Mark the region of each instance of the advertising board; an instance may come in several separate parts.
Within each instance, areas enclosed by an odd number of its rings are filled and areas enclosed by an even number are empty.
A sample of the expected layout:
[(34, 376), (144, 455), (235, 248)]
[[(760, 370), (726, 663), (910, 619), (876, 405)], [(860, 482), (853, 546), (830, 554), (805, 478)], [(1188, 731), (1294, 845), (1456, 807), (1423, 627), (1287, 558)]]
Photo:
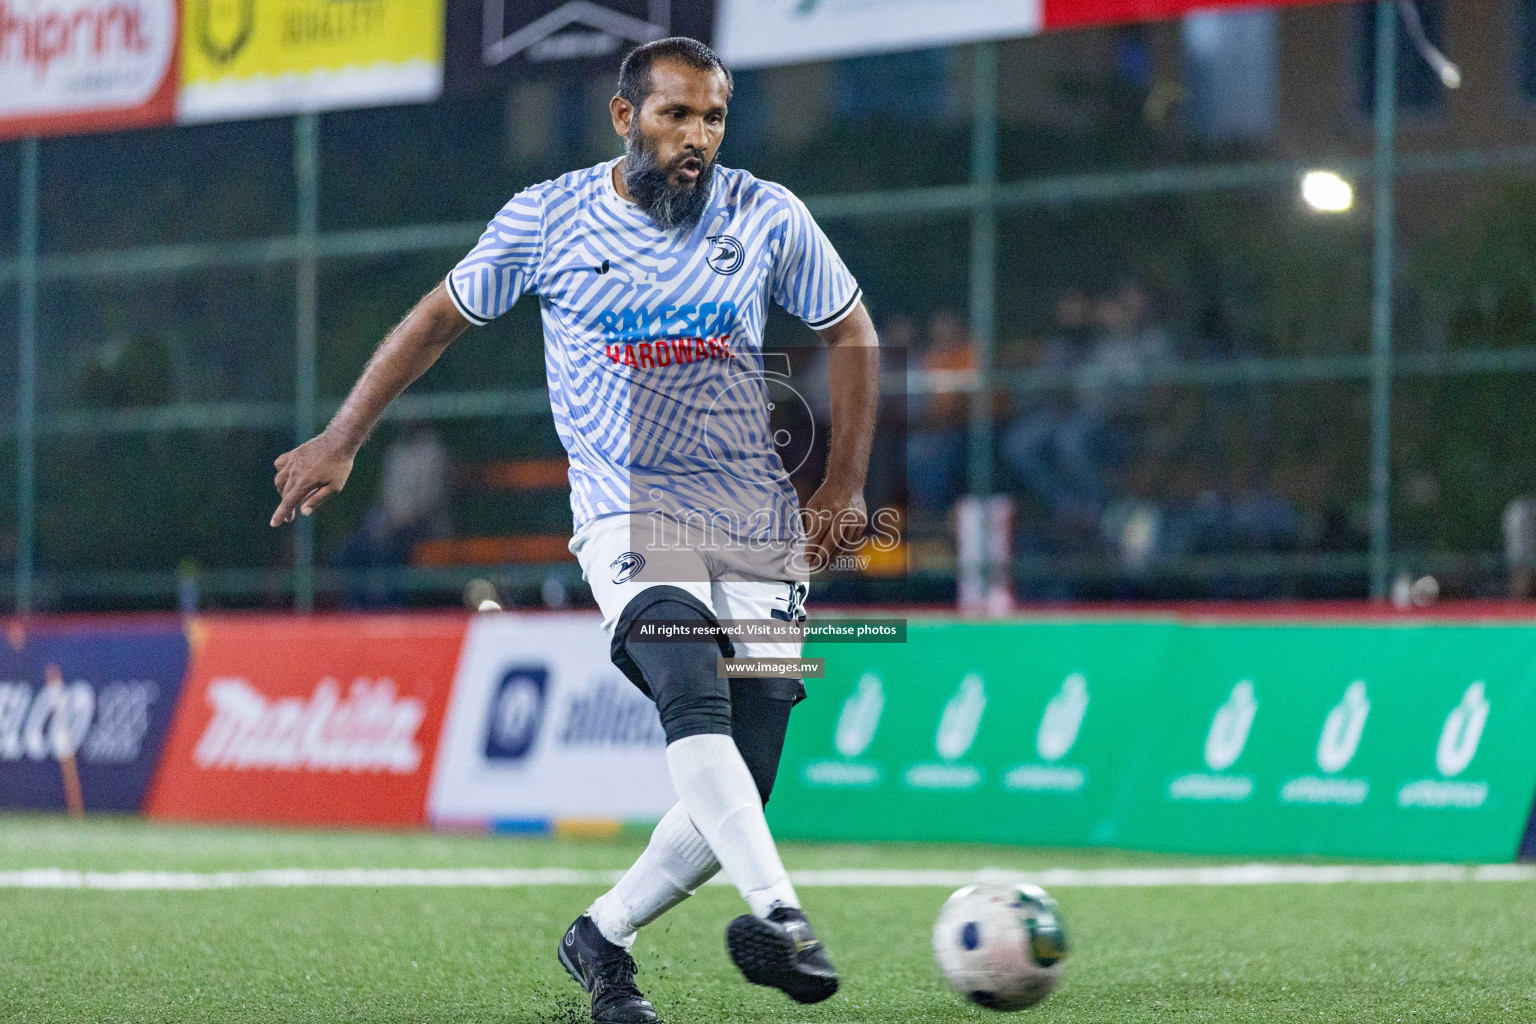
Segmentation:
[(146, 810), (160, 818), (305, 824), (410, 826), (424, 823), (427, 788), (465, 626), (463, 617), (383, 616), (208, 618), (192, 625), (192, 663)]
[(479, 616), (471, 623), (457, 674), (431, 790), (430, 816), (433, 823), (456, 826), (524, 827), (564, 819), (657, 821), (676, 800), (667, 771), (664, 736), (655, 707), (609, 660), (608, 644), (596, 614), (548, 614)]
[(1113, 622), (911, 623), (909, 645), (824, 645), (827, 674), (796, 713), (769, 817), (784, 835), (804, 838), (987, 841), (1265, 855), (1320, 855), (1423, 859), (1509, 860), (1520, 843), (1536, 788), (1536, 629), (1521, 625), (1186, 624), (1142, 620)]
[(430, 101), (442, 92), (444, 0), (185, 0), (178, 121), (208, 121), (309, 111)]
[(39, 809), (139, 811), (166, 734), (188, 664), (188, 643), (178, 623), (11, 626), (0, 640), (0, 806)]
[(664, 0), (450, 0), (446, 15), (445, 90), (449, 95), (462, 96), (505, 88), (509, 82), (527, 78), (546, 78), (568, 82), (573, 78), (615, 74), (624, 55), (637, 44), (673, 35), (684, 35), (709, 43), (714, 19), (714, 2), (669, 3)]
[(1029, 36), (1045, 31), (1178, 17), (1194, 11), (1315, 3), (1330, 0), (719, 0), (715, 36), (717, 47), (728, 64), (744, 68)]
[(0, 0), (0, 141), (24, 136), (122, 129), (170, 123), (175, 112), (178, 23), (178, 0)]

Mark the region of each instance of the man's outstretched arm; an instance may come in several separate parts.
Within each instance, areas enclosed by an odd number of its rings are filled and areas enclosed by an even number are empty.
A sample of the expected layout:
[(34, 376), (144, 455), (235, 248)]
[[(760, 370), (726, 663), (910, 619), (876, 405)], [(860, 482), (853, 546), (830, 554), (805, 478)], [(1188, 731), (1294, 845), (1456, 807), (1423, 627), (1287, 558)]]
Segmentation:
[(269, 523), (273, 528), (292, 521), (298, 512), (308, 516), (324, 499), (342, 490), (351, 471), (356, 454), (377, 423), (389, 403), (430, 368), (440, 355), (470, 324), (455, 307), (442, 282), (426, 295), (384, 339), (335, 416), (321, 434), (277, 458), (275, 483), (281, 500)]
[(873, 439), (880, 388), (878, 337), (867, 310), (860, 304), (851, 314), (833, 326), (817, 332), (828, 345), (831, 410), (831, 435), (825, 480), (806, 504), (807, 558), (813, 571), (826, 566), (839, 550), (857, 544), (869, 519), (863, 493)]

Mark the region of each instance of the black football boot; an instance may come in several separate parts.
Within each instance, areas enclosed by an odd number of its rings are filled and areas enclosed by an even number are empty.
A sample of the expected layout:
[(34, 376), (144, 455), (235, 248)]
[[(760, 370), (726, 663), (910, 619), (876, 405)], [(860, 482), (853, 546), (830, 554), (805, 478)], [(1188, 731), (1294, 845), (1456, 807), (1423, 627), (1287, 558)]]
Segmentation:
[(781, 906), (774, 908), (766, 919), (746, 914), (733, 920), (727, 930), (727, 946), (730, 957), (748, 981), (755, 984), (778, 988), (798, 1003), (815, 1003), (827, 999), (838, 991), (839, 981), (835, 969), (804, 915), (799, 909)]
[(627, 950), (608, 941), (589, 917), (583, 913), (568, 929), (558, 947), (558, 960), (576, 981), (591, 995), (591, 1011), (594, 1024), (653, 1024), (659, 1020), (652, 1005), (646, 1000), (635, 985), (636, 964)]

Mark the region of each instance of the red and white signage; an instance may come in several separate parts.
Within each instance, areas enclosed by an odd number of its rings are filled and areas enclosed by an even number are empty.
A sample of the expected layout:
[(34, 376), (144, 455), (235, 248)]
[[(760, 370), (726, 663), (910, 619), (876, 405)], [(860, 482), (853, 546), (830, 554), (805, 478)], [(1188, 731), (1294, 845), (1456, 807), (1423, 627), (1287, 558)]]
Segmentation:
[(179, 0), (0, 0), (0, 140), (28, 135), (117, 129), (169, 123), (174, 118), (179, 38)]
[(205, 619), (194, 626), (191, 669), (146, 808), (151, 817), (304, 824), (409, 826), (423, 824), (430, 774), (466, 625), (462, 617), (361, 617)]
[(1170, 19), (1193, 13), (1229, 9), (1291, 6), (1328, 2), (1334, 0), (1043, 0), (1042, 28), (1047, 31), (1110, 24)]
[(986, 40), (1029, 36), (1046, 31), (1177, 17), (1191, 12), (1255, 6), (1284, 6), (1330, 0), (816, 0), (718, 0), (715, 44), (728, 64), (738, 67), (765, 66), (864, 54), (927, 48)]

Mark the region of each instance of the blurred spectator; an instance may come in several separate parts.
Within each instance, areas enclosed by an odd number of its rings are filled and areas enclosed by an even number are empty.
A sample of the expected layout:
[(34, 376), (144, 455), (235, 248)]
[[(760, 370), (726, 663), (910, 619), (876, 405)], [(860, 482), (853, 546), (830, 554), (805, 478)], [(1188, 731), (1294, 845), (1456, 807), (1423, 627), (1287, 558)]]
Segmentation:
[[(951, 380), (943, 383), (950, 390), (924, 391), (908, 436), (909, 492), (915, 507), (929, 511), (945, 508), (962, 489), (962, 470), (969, 411), (969, 392), (953, 389), (958, 382)], [(931, 320), (925, 345), (916, 362), (921, 371), (958, 373), (976, 370), (975, 352), (970, 336), (957, 317), (949, 311), (939, 311)]]
[(1152, 369), (1172, 359), (1173, 351), (1166, 332), (1162, 327), (1148, 323), (1148, 299), (1142, 285), (1129, 279), (1114, 294), (1102, 298), (1094, 307), (1100, 330), (1085, 368), (1078, 394), (1079, 409), (1107, 425), (1123, 425), (1139, 417), (1147, 408), (1148, 380)]
[(1510, 501), (1504, 510), (1502, 527), (1506, 567), (1508, 571), (1508, 596), (1515, 600), (1530, 600), (1536, 593), (1536, 496), (1522, 495)]
[[(336, 552), (332, 562), (339, 567), (375, 570), (407, 563), (415, 543), (447, 535), (450, 525), (448, 452), (437, 434), (425, 422), (407, 421), (385, 451), (378, 498), (366, 516), (362, 528), (346, 539)], [(364, 587), (351, 589), (353, 603), (366, 605), (387, 604), (390, 596), (382, 574), (369, 574)]]
[[(1060, 414), (1023, 418), (1010, 428), (1003, 441), (1004, 464), (1057, 516), (1093, 518), (1101, 513), (1109, 499), (1104, 480), (1106, 469), (1130, 458), (1150, 403), (1149, 377), (1154, 367), (1173, 358), (1166, 331), (1148, 322), (1148, 296), (1138, 282), (1128, 280), (1116, 291), (1093, 304), (1091, 321), (1097, 330), (1085, 346), (1074, 410)], [(1058, 308), (1059, 327), (1065, 338), (1084, 330), (1076, 301), (1072, 299)]]
[(79, 380), (80, 399), (83, 405), (98, 408), (149, 407), (172, 402), (176, 396), (174, 359), (169, 345), (161, 337), (141, 334), (128, 341), (114, 340), (98, 344), (91, 352)]
[[(1022, 397), (1015, 416), (1000, 437), (1001, 461), (1031, 492), (1054, 512), (1070, 504), (1072, 496), (1059, 480), (1057, 447), (1062, 440), (1074, 410), (1070, 397), (1064, 389), (1051, 389)], [(1086, 293), (1079, 289), (1070, 289), (1058, 299), (1055, 310), (1056, 328), (1040, 347), (1035, 365), (1041, 369), (1068, 370), (1080, 364), (1086, 356), (1093, 341), (1092, 306)]]

